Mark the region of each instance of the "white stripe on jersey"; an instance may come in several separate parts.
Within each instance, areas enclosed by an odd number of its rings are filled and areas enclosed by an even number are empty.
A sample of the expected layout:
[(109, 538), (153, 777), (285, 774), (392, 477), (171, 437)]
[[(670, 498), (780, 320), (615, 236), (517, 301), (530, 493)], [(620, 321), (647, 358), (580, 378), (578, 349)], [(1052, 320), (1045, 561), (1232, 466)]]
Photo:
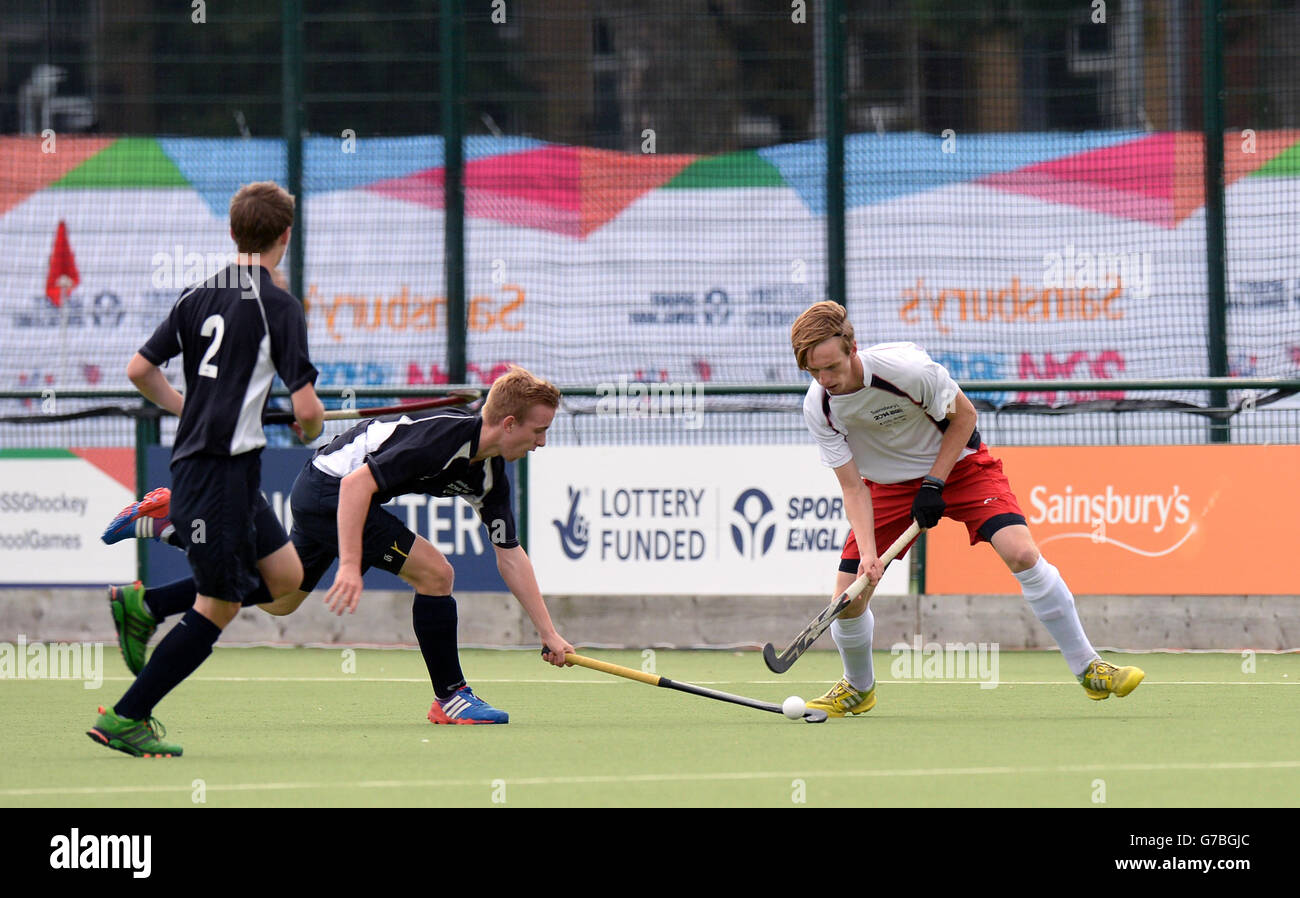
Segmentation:
[[(340, 479), (360, 467), (367, 455), (375, 451), (392, 436), (398, 426), (417, 423), (412, 419), (405, 415), (395, 421), (374, 421), (348, 443), (330, 453), (322, 453), (312, 459), (312, 463), (318, 470)], [(444, 463), (443, 470), (457, 459), (470, 457), (470, 442), (468, 441)], [(464, 421), (463, 416), (437, 415), (417, 419), (423, 421), (439, 418), (457, 418)], [(491, 464), (485, 466), (487, 471), (486, 482), (490, 484)]]
[[(442, 471), (448, 467), (455, 461), (460, 458), (470, 458), (470, 441), (466, 441), (447, 461), (444, 465)], [(484, 467), (490, 470), (490, 464)], [(485, 474), (485, 479), (491, 475)]]
[[(203, 286), (203, 284), (198, 284), (183, 293), (178, 299), (175, 305), (179, 307), (183, 300), (192, 294)], [(179, 327), (176, 331), (177, 345), (184, 351), (184, 346), (183, 337)]]
[[(491, 492), (493, 484), (493, 467), (490, 462), (484, 465), (484, 480), (482, 492), (480, 496), (468, 495), (461, 495), (480, 518), (482, 517), (482, 509), (483, 499)], [(467, 453), (468, 447), (467, 443), (463, 451)]]
[(275, 372), (270, 357), (270, 333), (264, 335), (259, 343), (258, 355), (245, 392), (230, 446), (230, 455), (235, 455), (263, 447), (266, 443), (261, 415)]
[(250, 282), (264, 325), (264, 335), (259, 344), (258, 355), (245, 392), (230, 446), (231, 456), (264, 447), (266, 440), (261, 417), (272, 382), (276, 372), (271, 359), (270, 328), (260, 294), (260, 272), (251, 278)]
[(404, 416), (397, 421), (381, 422), (376, 421), (360, 432), (353, 440), (331, 453), (317, 455), (311, 462), (318, 470), (340, 479), (358, 468), (363, 464), (365, 456), (374, 451), (391, 436), (398, 425), (412, 423), (410, 417)]

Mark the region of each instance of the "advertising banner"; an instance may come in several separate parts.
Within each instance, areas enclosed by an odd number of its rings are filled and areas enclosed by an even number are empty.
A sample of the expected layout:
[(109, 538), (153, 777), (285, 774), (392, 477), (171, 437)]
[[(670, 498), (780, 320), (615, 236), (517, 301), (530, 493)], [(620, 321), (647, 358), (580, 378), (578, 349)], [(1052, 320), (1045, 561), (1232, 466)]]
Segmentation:
[[(1201, 198), (1174, 185), (1200, 183), (1200, 135), (1138, 132), (971, 135), (950, 155), (926, 134), (852, 135), (847, 142), (848, 305), (861, 343), (906, 340), (919, 343), (959, 379), (1139, 379), (1205, 376), (1208, 309)], [(672, 382), (786, 383), (795, 378), (788, 330), (797, 313), (825, 294), (823, 149), (814, 143), (765, 147), (743, 172), (709, 159), (555, 146), (509, 137), (478, 140), (467, 168), (466, 271), (467, 381), (486, 384), (513, 362), (565, 384), (611, 379)], [(45, 156), (35, 143), (11, 143), (13, 158), (43, 157), (49, 170), (15, 177), (8, 205), (0, 201), (0, 238), (16, 262), (0, 271), (0, 382), (10, 388), (125, 387), (125, 363), (163, 319), (181, 292), (230, 262), (228, 200), (243, 182), (284, 176), (279, 141), (67, 138)], [(310, 188), (302, 201), (307, 237), (303, 290), (310, 345), (324, 395), (351, 388), (446, 383), (447, 305), (441, 264), (444, 217), (440, 140), (422, 137), (360, 144), (356, 154), (340, 153), (337, 140), (318, 136), (307, 141)], [(1289, 229), (1259, 224), (1247, 240), (1228, 240), (1227, 315), (1232, 375), (1292, 376), (1300, 369), (1300, 341), (1294, 338), (1300, 279)], [(1300, 201), (1300, 179), (1285, 161), (1300, 147), (1300, 131), (1261, 132), (1258, 150), (1230, 146), (1225, 202), (1228, 222), (1263, 222)], [(995, 396), (997, 402), (1124, 398), (1123, 390)]]
[[(1280, 514), (1300, 500), (1300, 446), (1173, 446), (1169, 447), (1029, 447), (996, 449), (1038, 546), (1076, 595), (1118, 595), (1297, 594), (1300, 580), (1286, 560), (1294, 550), (1293, 527), (1274, 525)], [(926, 591), (931, 594), (1019, 594), (1019, 585), (989, 546), (970, 547), (964, 526), (945, 520), (927, 538)]]
[[(827, 595), (833, 591), (840, 553), (849, 530), (835, 473), (820, 464), (815, 446), (606, 447), (546, 448), (530, 458), (529, 495), (530, 553), (544, 593), (584, 595)], [(891, 565), (879, 592), (893, 594), (908, 593), (907, 557)]]
[(99, 538), (105, 526), (124, 505), (134, 499), (134, 453), (129, 449), (0, 449), (0, 586), (49, 586), (96, 585), (133, 581), (136, 569), (136, 554), (116, 546), (105, 546)]

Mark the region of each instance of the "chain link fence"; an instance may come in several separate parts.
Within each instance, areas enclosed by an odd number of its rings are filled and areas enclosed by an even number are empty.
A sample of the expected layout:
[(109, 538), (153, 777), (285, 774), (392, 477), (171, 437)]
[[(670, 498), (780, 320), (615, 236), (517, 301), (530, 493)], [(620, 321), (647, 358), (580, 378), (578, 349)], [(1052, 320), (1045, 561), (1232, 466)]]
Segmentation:
[[(398, 0), (379, 10), (353, 0), (169, 4), (150, 0), (15, 0), (0, 11), (0, 234), (12, 263), (0, 275), (0, 391), (126, 390), (125, 363), (183, 288), (224, 264), (227, 201), (240, 184), (267, 177), (295, 186), (302, 216), (287, 265), (305, 305), (321, 392), (486, 383), (515, 363), (566, 384), (781, 385), (797, 378), (788, 349), (789, 323), (808, 303), (828, 297), (846, 302), (862, 342), (914, 340), (963, 380), (1144, 379), (1219, 376), (1297, 378), (1300, 366), (1300, 274), (1294, 262), (1300, 192), (1300, 12), (1281, 0), (1230, 4), (1110, 0), (1087, 3), (840, 0), (824, 3), (538, 0), (436, 3)], [(1020, 399), (991, 392), (982, 426), (1006, 443), (1077, 441), (1196, 442), (1209, 431), (1206, 415), (1182, 411), (1049, 414), (993, 410)], [(724, 400), (686, 440), (717, 430), (741, 439), (780, 439), (800, 431), (793, 398)], [(34, 428), (0, 423), (0, 447), (27, 445), (36, 431), (58, 445), (131, 443), (133, 421), (103, 418)], [(556, 430), (592, 440), (659, 440), (658, 423), (606, 423), (576, 400)], [(1276, 404), (1217, 431), (1239, 441), (1294, 441), (1295, 423)], [(1176, 400), (1227, 408), (1241, 395), (1098, 389), (1092, 399)], [(40, 414), (41, 396), (0, 399), (0, 415)], [(1023, 399), (1046, 407), (1072, 399), (1046, 391)], [(60, 410), (84, 409), (99, 400), (67, 398)]]

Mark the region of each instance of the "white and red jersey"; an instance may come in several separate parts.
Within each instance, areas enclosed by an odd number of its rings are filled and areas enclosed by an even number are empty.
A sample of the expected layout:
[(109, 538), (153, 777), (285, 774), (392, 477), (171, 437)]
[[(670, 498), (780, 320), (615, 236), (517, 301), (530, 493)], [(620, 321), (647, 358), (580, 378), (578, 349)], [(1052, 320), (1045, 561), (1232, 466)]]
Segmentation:
[[(803, 410), (806, 423), (818, 443), (823, 464), (834, 469), (854, 460), (862, 477), (879, 484), (897, 483), (927, 476), (933, 464), (959, 389), (947, 370), (912, 342), (875, 344), (858, 353), (863, 365), (864, 388), (850, 394), (830, 395), (815, 381), (806, 394)], [(979, 447), (978, 431), (962, 451), (962, 459)]]

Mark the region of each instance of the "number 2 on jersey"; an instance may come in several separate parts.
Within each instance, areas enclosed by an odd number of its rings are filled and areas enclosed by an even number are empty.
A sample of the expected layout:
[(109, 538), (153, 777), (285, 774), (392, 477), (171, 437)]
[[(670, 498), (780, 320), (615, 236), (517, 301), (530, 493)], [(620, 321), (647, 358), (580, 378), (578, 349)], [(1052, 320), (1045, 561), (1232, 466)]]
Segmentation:
[(218, 369), (216, 365), (210, 364), (209, 360), (215, 356), (223, 339), (225, 326), (223, 317), (219, 315), (211, 315), (202, 322), (200, 333), (203, 336), (215, 335), (207, 350), (202, 357), (198, 369), (198, 375), (215, 379), (218, 375)]

